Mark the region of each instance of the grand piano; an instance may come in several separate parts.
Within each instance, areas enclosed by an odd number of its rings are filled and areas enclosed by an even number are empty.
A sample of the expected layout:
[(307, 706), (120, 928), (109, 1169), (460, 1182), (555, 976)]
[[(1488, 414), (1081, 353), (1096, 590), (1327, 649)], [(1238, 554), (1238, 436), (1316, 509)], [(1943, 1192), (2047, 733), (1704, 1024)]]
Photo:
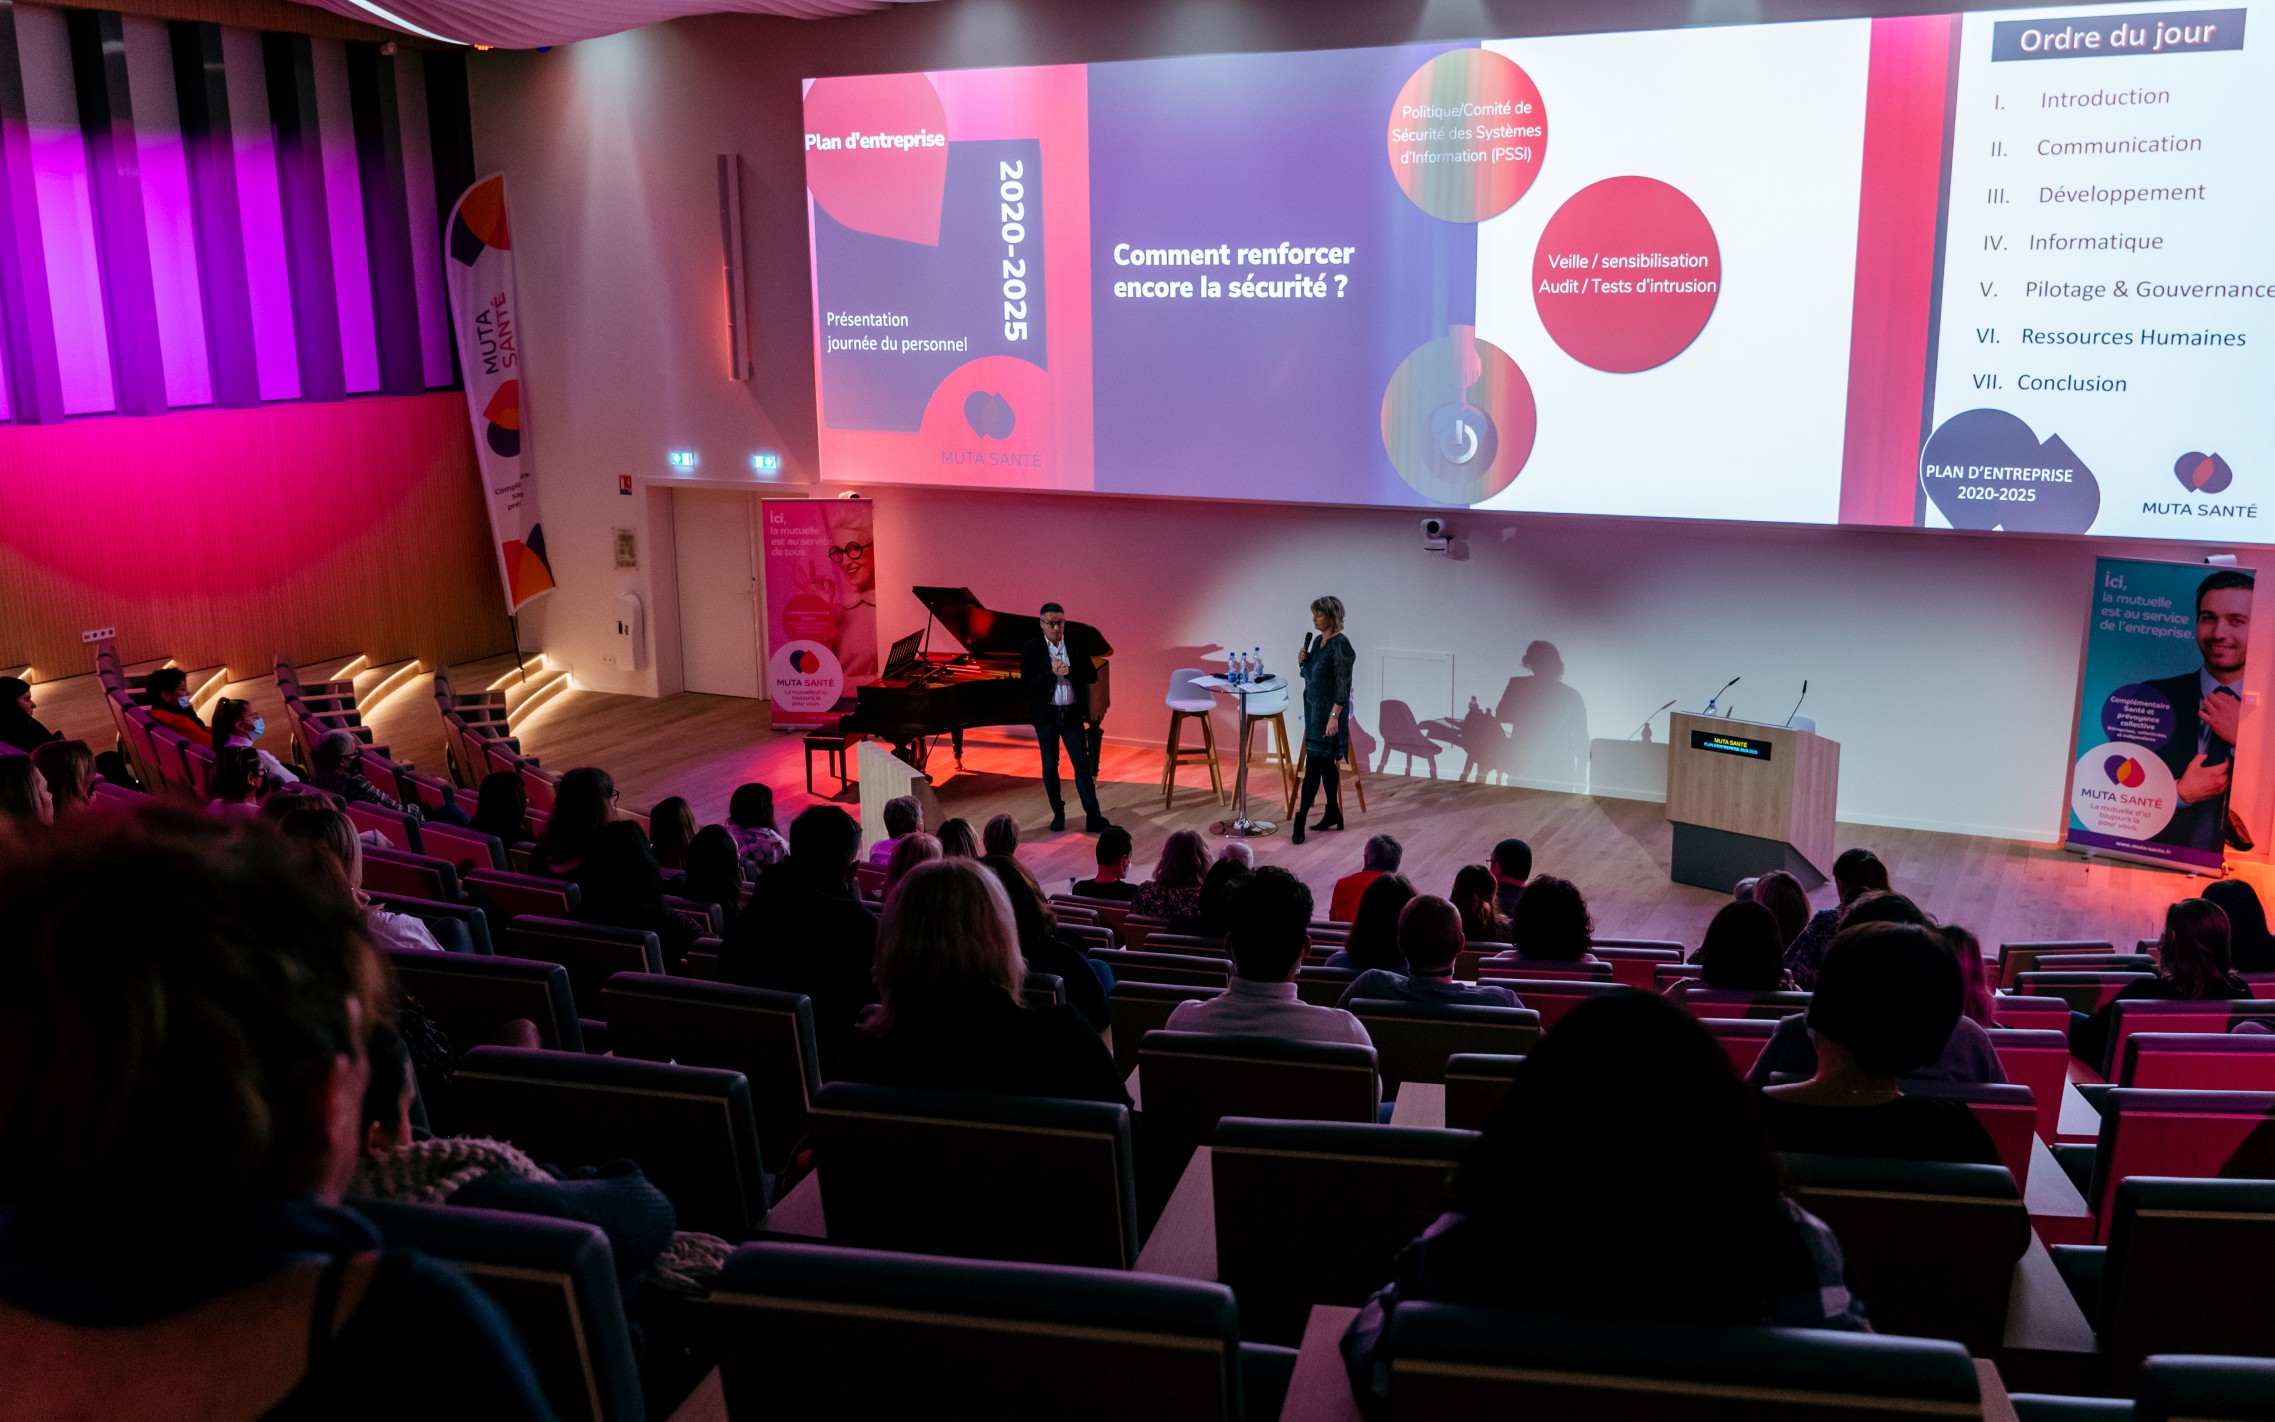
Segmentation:
[[(934, 737), (949, 735), (960, 768), (963, 732), (974, 727), (1029, 725), (1026, 698), (1020, 683), (1020, 657), (1027, 640), (1041, 636), (1039, 616), (988, 609), (966, 588), (917, 587), (912, 590), (930, 614), (925, 631), (897, 643), (878, 682), (856, 688), (856, 709), (841, 718), (839, 732), (847, 737), (868, 736), (892, 743), (902, 758), (922, 768)], [(1110, 704), (1110, 645), (1094, 626), (1069, 620), (1066, 637), (1070, 655), (1090, 657), (1098, 672), (1087, 707), (1093, 765), (1102, 739), (1102, 722)], [(954, 639), (962, 652), (935, 650), (930, 643), (935, 627)]]

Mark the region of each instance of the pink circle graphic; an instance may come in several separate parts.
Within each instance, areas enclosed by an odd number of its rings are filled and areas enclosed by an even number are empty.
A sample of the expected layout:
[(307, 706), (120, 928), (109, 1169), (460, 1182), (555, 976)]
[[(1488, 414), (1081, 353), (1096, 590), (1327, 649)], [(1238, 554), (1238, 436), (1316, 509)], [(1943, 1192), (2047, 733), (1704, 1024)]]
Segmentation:
[(1713, 313), (1721, 288), (1721, 261), (1715, 233), (1704, 214), (1684, 193), (1659, 180), (1636, 175), (1602, 180), (1572, 195), (1546, 224), (1536, 250), (1533, 275), (1536, 306), (1545, 329), (1560, 348), (1586, 366), (1610, 373), (1634, 373), (1661, 365), (1683, 352), (1701, 333)]
[(1386, 388), (1381, 417), (1383, 443), (1395, 469), (1411, 488), (1434, 503), (1470, 506), (1492, 497), (1513, 483), (1530, 457), (1537, 431), (1537, 409), (1530, 383), (1508, 353), (1476, 336), (1474, 328), (1463, 326), (1416, 349), (1405, 358)]
[(1444, 52), (1425, 63), (1408, 79), (1393, 103), (1388, 126), (1388, 156), (1393, 174), (1407, 196), (1426, 213), (1448, 221), (1479, 222), (1507, 210), (1524, 195), (1537, 177), (1547, 141), (1546, 119), (1538, 89), (1526, 72), (1503, 55), (1473, 47)]

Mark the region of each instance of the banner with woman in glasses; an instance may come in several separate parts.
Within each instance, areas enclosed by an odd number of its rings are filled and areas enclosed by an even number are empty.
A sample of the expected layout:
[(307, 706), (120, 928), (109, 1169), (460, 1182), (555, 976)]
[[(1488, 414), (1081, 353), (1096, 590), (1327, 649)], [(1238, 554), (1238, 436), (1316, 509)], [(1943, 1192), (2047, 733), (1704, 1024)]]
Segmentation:
[(806, 500), (762, 500), (762, 538), (768, 629), (770, 695), (776, 727), (807, 728), (827, 724), (851, 708), (853, 688), (877, 678), (879, 664), (876, 622), (873, 503), (866, 499)]

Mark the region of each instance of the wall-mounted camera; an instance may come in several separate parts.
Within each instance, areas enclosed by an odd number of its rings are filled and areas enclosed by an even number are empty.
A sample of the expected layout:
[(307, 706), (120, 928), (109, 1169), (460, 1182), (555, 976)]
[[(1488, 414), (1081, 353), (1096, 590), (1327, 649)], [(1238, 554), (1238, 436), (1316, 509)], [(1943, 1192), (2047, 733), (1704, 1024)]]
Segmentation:
[(1449, 548), (1451, 532), (1444, 520), (1434, 516), (1420, 519), (1420, 528), (1424, 551), (1443, 553)]

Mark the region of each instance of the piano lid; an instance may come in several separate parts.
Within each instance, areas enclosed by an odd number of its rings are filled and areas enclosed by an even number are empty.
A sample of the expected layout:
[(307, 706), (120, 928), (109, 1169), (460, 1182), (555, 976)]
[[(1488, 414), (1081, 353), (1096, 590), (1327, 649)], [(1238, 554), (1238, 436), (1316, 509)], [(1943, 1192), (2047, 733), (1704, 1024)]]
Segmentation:
[[(968, 651), (978, 656), (1017, 658), (1027, 640), (1041, 636), (1039, 615), (993, 610), (980, 603), (968, 588), (919, 587), (912, 591), (936, 619)], [(1076, 654), (1097, 657), (1111, 656), (1113, 648), (1094, 627), (1069, 619), (1067, 636), (1070, 650)]]

